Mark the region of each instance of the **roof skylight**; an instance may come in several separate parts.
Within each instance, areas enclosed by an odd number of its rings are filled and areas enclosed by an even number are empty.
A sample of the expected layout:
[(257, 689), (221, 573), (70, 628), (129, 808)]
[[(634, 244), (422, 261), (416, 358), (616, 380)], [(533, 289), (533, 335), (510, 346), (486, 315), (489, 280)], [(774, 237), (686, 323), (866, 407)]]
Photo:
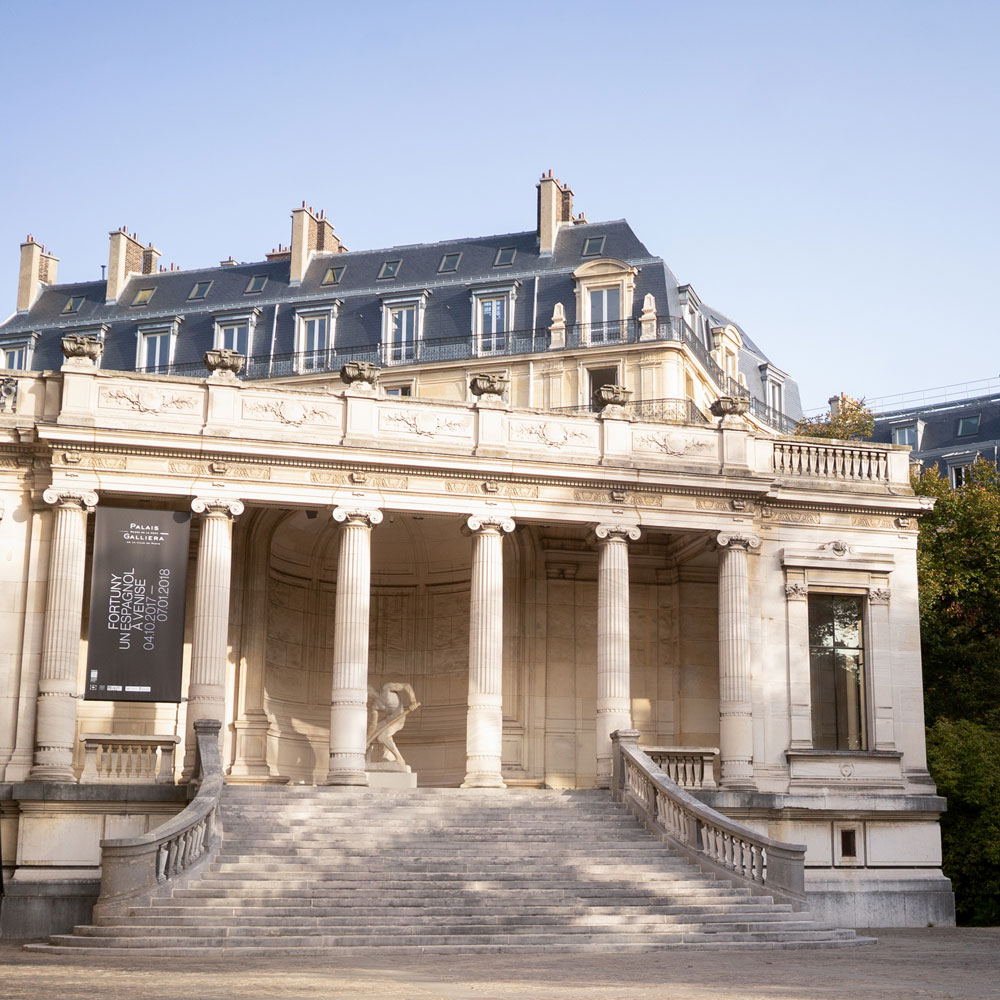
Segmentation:
[(131, 304), (134, 306), (142, 306), (148, 304), (152, 297), (155, 291), (155, 287), (146, 287), (138, 290)]
[(585, 241), (582, 252), (582, 256), (598, 256), (603, 253), (605, 240), (605, 236), (588, 237)]
[(975, 414), (970, 416), (964, 416), (959, 418), (957, 432), (957, 436), (965, 436), (978, 433), (980, 425), (980, 414)]
[(452, 272), (457, 271), (462, 255), (460, 251), (456, 253), (447, 253), (443, 255), (438, 269), (439, 273)]
[(328, 268), (322, 280), (322, 285), (335, 285), (339, 284), (346, 269), (346, 265), (334, 266)]
[(381, 266), (378, 276), (379, 280), (395, 278), (398, 274), (401, 266), (401, 260), (386, 260)]
[(78, 311), (85, 300), (85, 296), (71, 296), (67, 301), (62, 311), (64, 313), (74, 313)]
[(268, 275), (254, 275), (250, 280), (245, 290), (244, 294), (254, 294), (262, 292), (268, 280)]
[(513, 264), (516, 253), (516, 247), (501, 247), (497, 252), (493, 266), (508, 266)]
[(195, 282), (188, 297), (189, 300), (199, 300), (205, 298), (213, 282), (211, 280)]

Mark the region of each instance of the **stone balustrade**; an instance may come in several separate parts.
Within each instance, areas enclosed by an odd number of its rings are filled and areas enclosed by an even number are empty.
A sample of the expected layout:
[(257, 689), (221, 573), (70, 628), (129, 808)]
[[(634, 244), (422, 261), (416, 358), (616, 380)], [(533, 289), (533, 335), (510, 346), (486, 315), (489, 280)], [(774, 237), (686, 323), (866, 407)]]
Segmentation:
[(85, 748), (84, 766), (79, 783), (154, 784), (172, 784), (174, 780), (174, 756), (179, 737), (172, 735), (129, 735), (85, 734), (80, 736)]
[(776, 475), (833, 480), (839, 483), (859, 482), (888, 484), (892, 480), (889, 461), (889, 449), (885, 446), (864, 444), (852, 445), (841, 442), (818, 443), (798, 441), (775, 441), (773, 445), (773, 468)]
[(699, 747), (665, 747), (643, 747), (643, 751), (669, 778), (682, 788), (717, 788), (715, 777), (715, 761), (719, 754), (719, 748)]
[(612, 796), (624, 804), (651, 831), (667, 843), (682, 850), (692, 861), (737, 885), (746, 885), (754, 892), (770, 895), (799, 909), (806, 905), (804, 872), (805, 846), (776, 841), (722, 815), (699, 801), (668, 777), (638, 745), (638, 730), (620, 730), (612, 734), (613, 752)]
[(219, 741), (221, 723), (213, 718), (194, 721), (197, 750), (195, 775), (200, 778), (197, 794), (182, 812), (147, 834), (137, 837), (102, 840), (101, 845), (101, 892), (93, 913), (95, 917), (125, 913), (129, 904), (146, 897), (155, 890), (201, 868), (217, 851), (222, 833), (218, 807), (224, 781)]

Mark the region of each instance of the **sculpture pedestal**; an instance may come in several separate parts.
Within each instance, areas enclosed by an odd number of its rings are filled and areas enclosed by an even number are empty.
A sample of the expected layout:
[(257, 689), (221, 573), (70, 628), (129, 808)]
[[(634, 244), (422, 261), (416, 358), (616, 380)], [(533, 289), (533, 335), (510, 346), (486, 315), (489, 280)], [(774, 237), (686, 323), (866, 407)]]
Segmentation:
[(369, 763), (366, 767), (366, 773), (369, 787), (374, 788), (401, 789), (417, 789), (417, 773), (410, 771), (408, 765), (404, 770), (395, 762), (386, 762), (384, 763)]

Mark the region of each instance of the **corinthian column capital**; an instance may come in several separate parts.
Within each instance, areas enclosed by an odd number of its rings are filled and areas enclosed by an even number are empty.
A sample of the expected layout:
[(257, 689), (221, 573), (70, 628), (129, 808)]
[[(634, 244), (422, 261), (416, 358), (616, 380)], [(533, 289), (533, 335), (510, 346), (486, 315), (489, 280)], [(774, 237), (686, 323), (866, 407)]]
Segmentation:
[(43, 492), (43, 499), (45, 503), (59, 507), (74, 508), (92, 513), (98, 503), (98, 494), (92, 491), (67, 490), (50, 487)]
[(759, 548), (761, 543), (759, 537), (752, 533), (745, 533), (724, 531), (717, 535), (716, 541), (720, 548), (737, 549), (742, 549), (746, 551)]
[(383, 513), (375, 508), (357, 508), (335, 507), (331, 516), (336, 522), (350, 524), (360, 524), (366, 527), (371, 528), (383, 521)]
[(244, 505), (241, 500), (221, 497), (196, 497), (190, 505), (193, 512), (210, 517), (217, 517), (236, 518), (244, 512)]
[(642, 531), (636, 526), (630, 525), (608, 524), (598, 524), (594, 529), (594, 534), (599, 541), (606, 541), (612, 539), (619, 539), (625, 541), (638, 541)]

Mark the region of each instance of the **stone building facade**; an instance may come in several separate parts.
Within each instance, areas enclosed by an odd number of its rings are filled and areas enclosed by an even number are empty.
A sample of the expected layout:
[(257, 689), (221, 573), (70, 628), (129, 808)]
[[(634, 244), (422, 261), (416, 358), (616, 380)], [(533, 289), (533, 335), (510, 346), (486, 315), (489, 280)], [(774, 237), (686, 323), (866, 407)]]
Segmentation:
[[(259, 263), (192, 271), (158, 271), (158, 251), (122, 229), (112, 233), (107, 281), (58, 286), (54, 258), (30, 238), (23, 247), (17, 311), (0, 329), (5, 364), (0, 429), (0, 833), (8, 905), (78, 914), (96, 892), (101, 838), (146, 831), (180, 808), (193, 763), (193, 720), (220, 719), (227, 782), (365, 783), (366, 689), (391, 681), (410, 683), (422, 703), (397, 740), (422, 785), (579, 788), (608, 785), (613, 730), (637, 728), (641, 744), (708, 762), (694, 795), (764, 834), (804, 844), (812, 910), (849, 926), (916, 925), (950, 920), (951, 890), (940, 870), (939, 799), (925, 767), (915, 551), (921, 501), (909, 490), (906, 447), (797, 439), (784, 434), (799, 413), (795, 381), (771, 363), (738, 325), (700, 302), (620, 221), (601, 225), (572, 214), (572, 192), (549, 175), (538, 183), (538, 229), (526, 233), (349, 253), (323, 214), (303, 206), (292, 213), (292, 240)], [(191, 515), (180, 701), (91, 698), (88, 682), (95, 509)]]

